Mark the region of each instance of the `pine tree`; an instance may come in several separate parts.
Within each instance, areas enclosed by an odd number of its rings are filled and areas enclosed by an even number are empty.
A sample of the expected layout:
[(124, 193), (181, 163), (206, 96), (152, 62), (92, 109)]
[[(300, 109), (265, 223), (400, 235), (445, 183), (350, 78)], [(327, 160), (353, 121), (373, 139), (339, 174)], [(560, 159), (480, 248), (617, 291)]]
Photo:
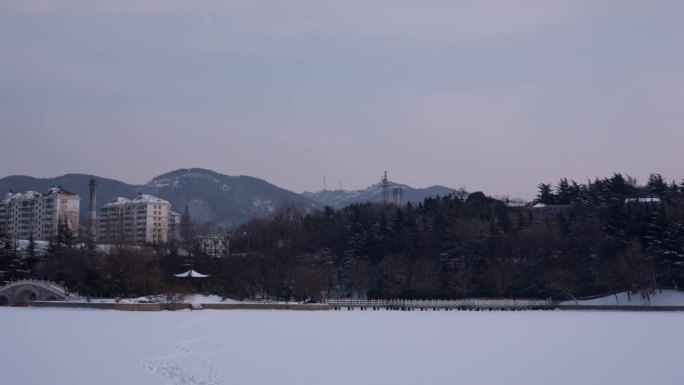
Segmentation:
[(26, 278), (28, 275), (26, 260), (21, 254), (17, 252), (17, 244), (16, 240), (9, 238), (5, 238), (0, 249), (0, 258), (3, 260), (0, 263), (0, 270), (2, 270), (2, 276), (0, 279), (4, 281)]
[(34, 267), (40, 260), (37, 249), (36, 248), (36, 244), (32, 234), (30, 234), (26, 251), (27, 265), (29, 270), (32, 272)]
[(9, 281), (11, 278), (10, 268), (11, 260), (11, 242), (7, 237), (3, 236), (0, 239), (0, 284)]
[(680, 187), (677, 185), (676, 181), (673, 180), (669, 186), (669, 187), (667, 191), (667, 195), (671, 197), (675, 197), (680, 191)]
[(570, 184), (566, 178), (562, 178), (559, 182), (556, 189), (557, 193), (557, 203), (562, 205), (566, 205), (571, 204), (575, 197), (573, 196)]
[(190, 215), (189, 208), (187, 204), (181, 217), (180, 226), (180, 235), (182, 239), (183, 245), (186, 250), (190, 250), (193, 246), (195, 234), (195, 230)]
[(538, 185), (538, 193), (535, 202), (547, 205), (551, 205), (556, 203), (556, 197), (552, 190), (551, 184), (542, 183)]
[(660, 174), (655, 173), (650, 175), (646, 186), (646, 190), (649, 195), (653, 197), (663, 197), (668, 189), (668, 186), (665, 182), (663, 178)]
[(18, 245), (16, 241), (11, 241), (11, 250), (9, 255), (10, 259), (10, 269), (11, 279), (22, 279), (30, 277), (30, 267), (29, 262), (27, 256), (17, 250), (18, 249)]
[(48, 246), (48, 254), (51, 256), (55, 256), (60, 255), (74, 247), (75, 241), (75, 237), (72, 231), (67, 224), (66, 220), (60, 220), (57, 228), (57, 232), (50, 240)]

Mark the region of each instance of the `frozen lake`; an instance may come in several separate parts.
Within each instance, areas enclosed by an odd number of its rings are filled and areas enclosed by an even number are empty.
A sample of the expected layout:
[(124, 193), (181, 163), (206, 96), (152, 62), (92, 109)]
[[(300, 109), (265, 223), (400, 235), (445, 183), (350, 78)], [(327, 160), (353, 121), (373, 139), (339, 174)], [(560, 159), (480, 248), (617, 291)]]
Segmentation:
[(681, 384), (684, 375), (684, 313), (532, 311), (524, 312), (425, 312), (355, 311), (351, 312), (233, 311), (124, 312), (104, 310), (30, 308), (0, 308), (2, 350), (0, 354), (0, 383), (13, 385), (46, 384), (92, 385), (151, 384), (265, 384), (317, 385), (324, 384), (573, 384)]

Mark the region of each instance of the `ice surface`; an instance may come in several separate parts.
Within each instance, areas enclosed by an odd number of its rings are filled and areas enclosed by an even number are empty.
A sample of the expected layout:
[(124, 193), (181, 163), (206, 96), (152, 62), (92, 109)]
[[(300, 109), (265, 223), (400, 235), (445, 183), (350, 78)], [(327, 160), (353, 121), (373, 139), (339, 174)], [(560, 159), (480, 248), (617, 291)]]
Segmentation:
[(0, 308), (0, 320), (3, 330), (0, 371), (3, 384), (68, 384), (72, 385), (169, 384), (291, 384), (296, 385), (317, 384), (528, 384), (681, 384), (684, 352), (684, 313), (672, 312), (528, 311), (524, 312), (459, 312), (333, 311), (305, 312), (283, 311), (231, 311), (123, 312), (104, 310), (29, 308)]

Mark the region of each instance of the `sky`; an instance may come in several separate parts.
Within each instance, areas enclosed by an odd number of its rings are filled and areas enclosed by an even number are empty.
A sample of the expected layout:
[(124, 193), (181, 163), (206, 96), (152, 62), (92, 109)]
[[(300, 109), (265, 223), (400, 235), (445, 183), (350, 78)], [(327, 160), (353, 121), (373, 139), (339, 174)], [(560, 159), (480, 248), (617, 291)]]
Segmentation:
[(251, 175), (296, 192), (321, 190), (325, 176), (328, 188), (361, 189), (377, 182), (386, 170), (390, 180), (421, 188), (437, 184), (474, 191), (532, 199), (540, 182), (555, 183), (563, 176), (580, 182), (621, 172), (644, 182), (652, 171), (680, 182), (684, 176), (684, 24), (684, 1), (577, 0), (569, 1), (346, 0), (342, 1), (300, 0), (2, 0), (0, 6), (0, 177), (17, 174), (48, 178), (78, 171), (138, 184), (177, 168), (202, 167), (230, 175)]

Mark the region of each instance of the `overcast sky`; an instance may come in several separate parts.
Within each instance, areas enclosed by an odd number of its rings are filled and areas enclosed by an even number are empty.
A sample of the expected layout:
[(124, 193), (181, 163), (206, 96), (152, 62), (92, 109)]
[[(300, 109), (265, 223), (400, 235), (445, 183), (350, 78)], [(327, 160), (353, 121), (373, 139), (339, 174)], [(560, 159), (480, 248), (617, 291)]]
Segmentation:
[(201, 167), (232, 175), (252, 175), (296, 192), (320, 190), (325, 174), (330, 189), (341, 181), (345, 189), (363, 188), (378, 181), (385, 169), (392, 180), (419, 187), (437, 184), (533, 199), (538, 182), (556, 183), (561, 176), (581, 181), (622, 171), (644, 182), (651, 171), (679, 181), (684, 177), (684, 11), (683, 1), (566, 1), (240, 0), (193, 1), (153, 0), (1, 0), (0, 15), (0, 177), (15, 174), (45, 177), (80, 171), (140, 184), (176, 168)]

